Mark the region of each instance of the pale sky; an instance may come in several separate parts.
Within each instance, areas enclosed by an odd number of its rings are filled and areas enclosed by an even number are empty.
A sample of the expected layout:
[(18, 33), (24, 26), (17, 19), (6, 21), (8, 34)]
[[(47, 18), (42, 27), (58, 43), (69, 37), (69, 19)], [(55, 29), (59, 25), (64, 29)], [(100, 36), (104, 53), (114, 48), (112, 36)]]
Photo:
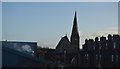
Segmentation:
[(55, 48), (58, 43), (63, 36), (67, 34), (68, 36), (68, 38), (70, 38), (72, 29), (74, 14), (75, 9), (77, 12), (78, 24), (81, 41), (80, 40), (80, 45), (84, 44), (85, 37), (86, 38), (94, 38), (97, 36), (105, 36), (109, 33), (112, 34), (117, 33), (118, 23), (118, 3), (116, 2), (5, 2), (3, 3), (2, 4), (2, 26), (2, 30), (3, 40), (8, 40), (27, 41), (37, 41), (38, 43), (38, 45), (45, 47)]
[(2, 0), (0, 1), (7, 2), (116, 2), (120, 1), (120, 0)]

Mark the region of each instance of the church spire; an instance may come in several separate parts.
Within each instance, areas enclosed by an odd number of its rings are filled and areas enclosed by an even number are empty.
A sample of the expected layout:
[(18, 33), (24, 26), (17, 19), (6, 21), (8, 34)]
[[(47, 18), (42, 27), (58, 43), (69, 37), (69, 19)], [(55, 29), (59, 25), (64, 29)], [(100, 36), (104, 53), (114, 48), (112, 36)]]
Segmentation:
[(74, 48), (74, 52), (78, 53), (79, 49), (79, 33), (77, 23), (77, 15), (75, 10), (75, 14), (74, 18), (72, 31), (71, 38), (70, 37), (71, 41), (71, 44)]
[(72, 35), (77, 34), (78, 34), (78, 30), (77, 21), (77, 14), (75, 10), (75, 13), (73, 25), (72, 31)]

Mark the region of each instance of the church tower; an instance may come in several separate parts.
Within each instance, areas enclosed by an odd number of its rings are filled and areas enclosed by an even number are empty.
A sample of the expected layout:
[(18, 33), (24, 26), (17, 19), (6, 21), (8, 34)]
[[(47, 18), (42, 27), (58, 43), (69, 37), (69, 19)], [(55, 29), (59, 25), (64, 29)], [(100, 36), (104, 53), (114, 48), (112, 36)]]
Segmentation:
[(77, 15), (75, 10), (75, 14), (74, 18), (72, 31), (70, 41), (71, 39), (71, 45), (73, 46), (74, 50), (74, 51), (76, 54), (79, 50), (79, 33), (77, 23)]

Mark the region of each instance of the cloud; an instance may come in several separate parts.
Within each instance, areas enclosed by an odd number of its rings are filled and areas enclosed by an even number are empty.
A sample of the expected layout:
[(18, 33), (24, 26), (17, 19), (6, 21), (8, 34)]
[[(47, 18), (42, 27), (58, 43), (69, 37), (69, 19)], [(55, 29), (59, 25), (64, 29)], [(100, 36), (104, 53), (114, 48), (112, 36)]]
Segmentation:
[(84, 44), (86, 38), (87, 39), (94, 39), (96, 37), (106, 36), (104, 37), (108, 36), (108, 34), (114, 35), (112, 34), (118, 34), (118, 28), (116, 27), (109, 27), (111, 28), (106, 28), (108, 29), (101, 30), (97, 32), (91, 33), (87, 33), (81, 32), (81, 36), (80, 34), (81, 38), (81, 45)]
[(45, 48), (50, 47), (49, 42), (45, 41), (38, 41), (37, 45), (40, 47)]
[(97, 37), (106, 36), (109, 34), (118, 34), (118, 28), (116, 27), (113, 27), (109, 28), (105, 30), (93, 33), (93, 34), (90, 35), (92, 36), (96, 37), (95, 36)]

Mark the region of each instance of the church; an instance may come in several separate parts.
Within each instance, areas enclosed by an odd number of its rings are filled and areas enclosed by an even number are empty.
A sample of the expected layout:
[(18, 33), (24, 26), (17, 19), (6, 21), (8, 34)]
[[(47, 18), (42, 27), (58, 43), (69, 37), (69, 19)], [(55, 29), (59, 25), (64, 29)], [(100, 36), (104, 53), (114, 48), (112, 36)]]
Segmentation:
[[(69, 40), (67, 36), (67, 35), (61, 38), (61, 39), (56, 47), (56, 52), (62, 53), (65, 54), (66, 59), (65, 57), (66, 63), (70, 64), (73, 63), (76, 65), (78, 64), (78, 62), (77, 61), (79, 60), (79, 56), (78, 58), (79, 54), (79, 49), (80, 51), (79, 46), (79, 40), (80, 40), (78, 28), (77, 21), (77, 14), (75, 10), (75, 12), (73, 24), (72, 31), (70, 39), (70, 42)], [(66, 58), (66, 56), (67, 56), (67, 57)], [(77, 63), (77, 64), (76, 64), (76, 63)]]

